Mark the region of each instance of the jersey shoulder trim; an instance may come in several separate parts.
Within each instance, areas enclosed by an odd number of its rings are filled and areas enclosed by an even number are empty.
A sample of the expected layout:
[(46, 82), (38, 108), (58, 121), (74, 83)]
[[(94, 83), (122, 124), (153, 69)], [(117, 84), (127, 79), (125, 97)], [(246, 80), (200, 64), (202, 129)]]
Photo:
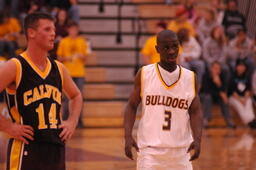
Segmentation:
[[(16, 72), (15, 83), (16, 89), (17, 89), (20, 83), (22, 75), (22, 67), (20, 61), (16, 58), (11, 58), (13, 59), (9, 59), (14, 62), (16, 66)], [(11, 89), (7, 87), (6, 90), (6, 91), (8, 94), (12, 94), (14, 95), (16, 91), (17, 90)]]
[(56, 60), (53, 61), (55, 62), (57, 66), (61, 77), (62, 85), (63, 87), (64, 83), (64, 76), (63, 69), (64, 65), (60, 62)]

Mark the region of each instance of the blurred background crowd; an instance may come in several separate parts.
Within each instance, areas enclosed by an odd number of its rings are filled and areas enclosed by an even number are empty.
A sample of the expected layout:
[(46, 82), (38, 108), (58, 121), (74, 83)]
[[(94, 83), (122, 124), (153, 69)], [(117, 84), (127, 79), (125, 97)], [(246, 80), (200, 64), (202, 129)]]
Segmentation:
[[(243, 123), (251, 128), (256, 128), (255, 108), (256, 98), (256, 73), (255, 69), (256, 53), (256, 35), (248, 35), (248, 29), (244, 15), (238, 11), (238, 2), (234, 0), (212, 0), (208, 8), (196, 10), (197, 0), (188, 0), (183, 4), (177, 5), (174, 19), (170, 21), (160, 21), (155, 24), (155, 35), (149, 37), (140, 51), (143, 64), (151, 64), (159, 61), (159, 54), (155, 51), (156, 39), (156, 34), (165, 29), (169, 29), (176, 32), (180, 41), (180, 46), (178, 62), (184, 67), (192, 70), (196, 72), (198, 81), (200, 85), (200, 94), (202, 101), (202, 107), (204, 114), (204, 124), (206, 128), (212, 119), (212, 105), (217, 104), (220, 108), (224, 119), (228, 127), (235, 128), (235, 124), (230, 113), (230, 106), (237, 112)], [(0, 0), (0, 60), (3, 61), (14, 57), (24, 51), (26, 43), (22, 28), (22, 21), (27, 14), (39, 11), (50, 13), (56, 20), (56, 46), (50, 53), (51, 57), (59, 60), (64, 63), (79, 88), (82, 91), (85, 81), (85, 73), (84, 66), (86, 62), (86, 58), (92, 54), (89, 40), (80, 34), (79, 29), (80, 13), (77, 0), (25, 0), (21, 1), (17, 0)], [(166, 0), (167, 5), (171, 4), (171, 0)], [(84, 127), (82, 120), (79, 126)]]
[[(212, 0), (208, 8), (204, 8), (199, 11), (195, 10), (196, 0), (189, 0), (183, 5), (177, 6), (176, 15), (176, 19), (169, 22), (160, 21), (155, 25), (155, 34), (165, 29), (169, 29), (176, 32), (180, 41), (180, 49), (178, 62), (184, 67), (192, 70), (197, 73), (197, 79), (200, 85), (200, 93), (204, 115), (204, 126), (208, 127), (208, 122), (212, 120), (212, 107), (213, 103), (220, 106), (221, 112), (228, 127), (232, 128), (236, 128), (230, 112), (230, 106), (237, 112), (244, 124), (252, 128), (256, 127), (254, 108), (256, 93), (256, 78), (255, 65), (256, 53), (255, 48), (256, 42), (255, 35), (249, 37), (247, 33), (246, 19), (238, 10), (238, 2), (234, 0), (223, 1), (219, 0)], [(145, 63), (153, 63), (159, 61), (159, 56), (154, 47), (156, 43), (156, 36), (154, 35), (148, 39), (141, 51)]]

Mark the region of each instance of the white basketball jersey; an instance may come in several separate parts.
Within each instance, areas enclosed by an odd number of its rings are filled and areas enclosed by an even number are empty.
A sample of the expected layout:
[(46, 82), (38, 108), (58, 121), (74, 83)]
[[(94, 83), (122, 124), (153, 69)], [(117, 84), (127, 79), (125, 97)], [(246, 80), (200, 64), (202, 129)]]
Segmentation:
[(195, 95), (195, 77), (194, 72), (191, 71), (179, 66), (179, 76), (176, 82), (169, 86), (164, 82), (164, 79), (161, 74), (159, 70), (160, 65), (156, 64), (150, 64), (142, 68), (141, 77), (141, 87), (142, 109), (142, 116), (139, 125), (137, 137), (138, 144), (140, 148), (147, 147), (186, 147), (190, 145), (193, 140), (192, 135), (190, 124), (188, 110)]

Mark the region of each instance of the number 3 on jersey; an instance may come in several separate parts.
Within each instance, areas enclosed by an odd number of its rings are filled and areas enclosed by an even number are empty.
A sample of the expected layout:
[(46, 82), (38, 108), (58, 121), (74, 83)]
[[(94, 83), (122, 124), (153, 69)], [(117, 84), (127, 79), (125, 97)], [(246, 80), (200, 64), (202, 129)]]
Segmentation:
[[(50, 129), (56, 129), (57, 127), (58, 120), (56, 118), (56, 105), (57, 104), (53, 103), (50, 108), (50, 110), (48, 116), (49, 121), (50, 125)], [(38, 115), (39, 122), (38, 129), (47, 129), (48, 127), (45, 121), (44, 110), (43, 104), (42, 103), (37, 107), (36, 111)]]
[(169, 111), (165, 111), (165, 120), (164, 118), (165, 122), (162, 128), (164, 130), (170, 130), (171, 128), (171, 121), (172, 113)]

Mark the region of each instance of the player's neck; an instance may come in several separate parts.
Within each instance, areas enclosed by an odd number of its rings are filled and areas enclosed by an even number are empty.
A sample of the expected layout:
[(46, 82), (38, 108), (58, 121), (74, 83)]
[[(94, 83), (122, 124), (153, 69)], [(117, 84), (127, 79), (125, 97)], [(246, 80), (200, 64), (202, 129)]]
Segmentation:
[(177, 67), (177, 64), (175, 63), (171, 63), (159, 62), (158, 64), (164, 69), (169, 72), (173, 72)]
[(41, 48), (36, 47), (33, 45), (28, 45), (26, 52), (28, 57), (29, 57), (31, 61), (43, 71), (45, 69), (47, 62), (48, 51), (45, 50)]

